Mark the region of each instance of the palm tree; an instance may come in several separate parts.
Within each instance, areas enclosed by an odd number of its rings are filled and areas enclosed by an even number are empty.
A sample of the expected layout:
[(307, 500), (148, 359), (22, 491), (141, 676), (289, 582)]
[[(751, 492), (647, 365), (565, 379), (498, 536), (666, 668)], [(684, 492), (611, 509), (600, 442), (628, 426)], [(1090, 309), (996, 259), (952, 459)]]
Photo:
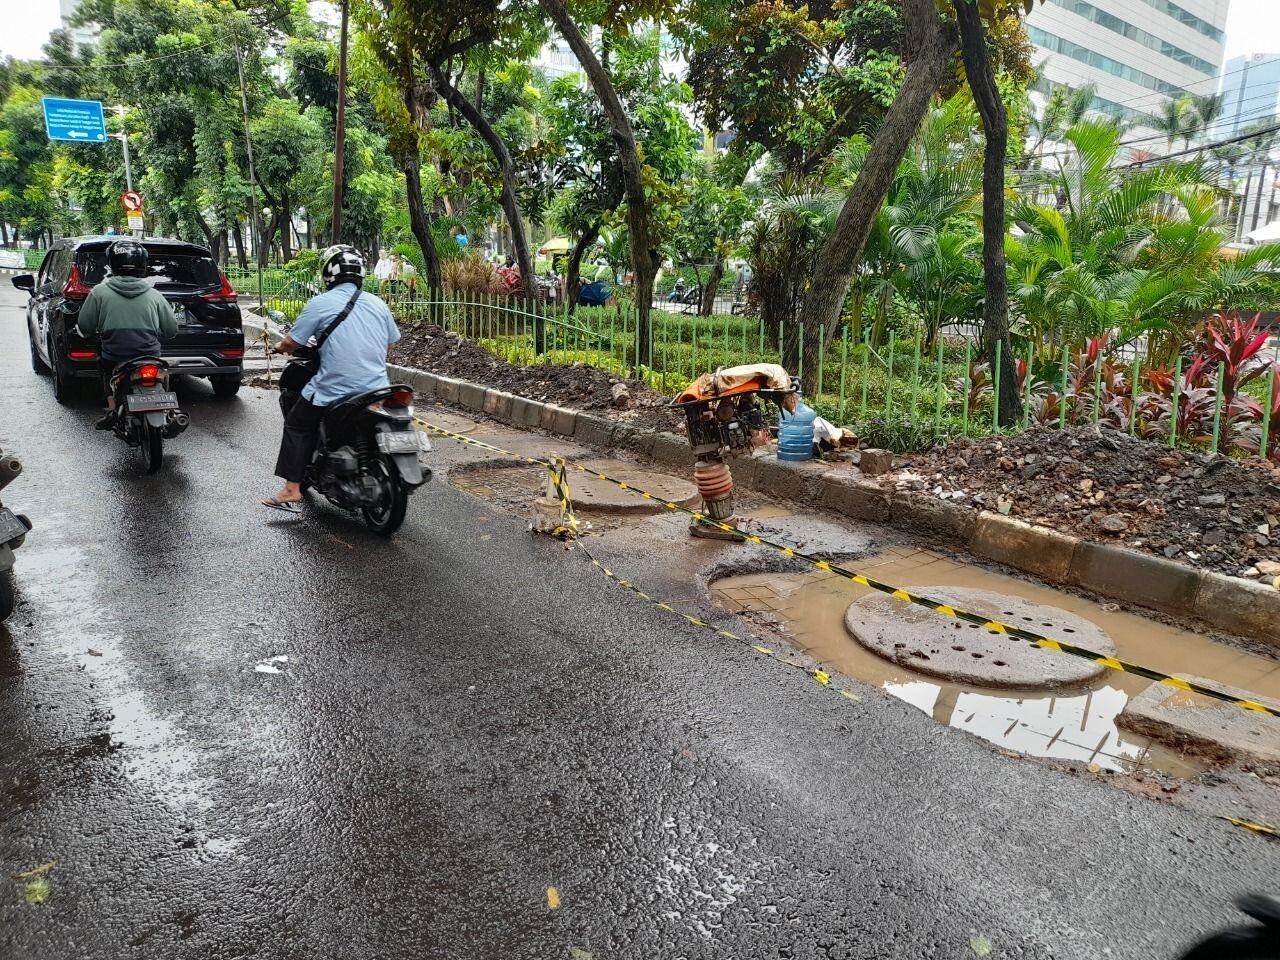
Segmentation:
[[(1153, 258), (1147, 252), (1163, 239), (1166, 250), (1191, 218), (1161, 216), (1160, 203), (1166, 193), (1188, 204), (1192, 187), (1212, 196), (1213, 176), (1203, 163), (1169, 164), (1153, 168), (1129, 169), (1115, 164), (1121, 147), (1119, 126), (1101, 121), (1084, 121), (1066, 132), (1073, 153), (1047, 181), (1059, 200), (1052, 206), (1023, 201), (1012, 213), (1023, 234), (1009, 241), (1011, 299), (1022, 330), (1042, 352), (1119, 327), (1121, 341), (1141, 335), (1147, 327), (1178, 307), (1168, 298), (1191, 281), (1168, 282), (1173, 256)], [(1211, 249), (1222, 242), (1219, 234)]]
[(1041, 151), (1046, 141), (1061, 139), (1065, 131), (1081, 122), (1092, 109), (1092, 105), (1096, 97), (1096, 85), (1091, 82), (1076, 88), (1061, 86), (1054, 87), (1047, 98), (1044, 109), (1038, 116), (1033, 115), (1028, 126), (1035, 138), (1025, 150), (1023, 166), (1039, 166)]

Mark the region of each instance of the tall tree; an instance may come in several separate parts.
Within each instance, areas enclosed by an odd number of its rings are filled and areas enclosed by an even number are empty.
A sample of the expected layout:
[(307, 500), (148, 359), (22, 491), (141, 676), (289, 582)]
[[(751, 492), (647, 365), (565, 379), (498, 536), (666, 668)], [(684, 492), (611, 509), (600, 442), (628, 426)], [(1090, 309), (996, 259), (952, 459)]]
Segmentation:
[(1000, 424), (1006, 426), (1019, 422), (1021, 402), (1009, 334), (1007, 269), (1005, 255), (1005, 167), (1008, 149), (1008, 127), (1006, 113), (991, 64), (978, 0), (953, 0), (960, 32), (962, 56), (970, 87), (981, 118), (985, 137), (983, 173), (983, 238), (984, 292), (982, 344), (999, 388), (997, 399)]
[(654, 238), (654, 232), (645, 185), (644, 162), (639, 152), (633, 126), (609, 73), (561, 0), (538, 0), (540, 5), (569, 45), (601, 103), (615, 143), (624, 189), (637, 315), (637, 362), (646, 365), (651, 362), (650, 317), (654, 280), (660, 257)]
[(957, 43), (954, 29), (941, 18), (934, 0), (903, 0), (902, 7), (906, 22), (905, 49), (908, 66), (904, 80), (875, 137), (858, 176), (843, 205), (815, 267), (812, 282), (800, 312), (800, 324), (804, 337), (804, 389), (811, 394), (816, 388), (819, 352), (824, 333), (838, 322), (849, 284), (893, 179), (930, 102), (945, 76)]

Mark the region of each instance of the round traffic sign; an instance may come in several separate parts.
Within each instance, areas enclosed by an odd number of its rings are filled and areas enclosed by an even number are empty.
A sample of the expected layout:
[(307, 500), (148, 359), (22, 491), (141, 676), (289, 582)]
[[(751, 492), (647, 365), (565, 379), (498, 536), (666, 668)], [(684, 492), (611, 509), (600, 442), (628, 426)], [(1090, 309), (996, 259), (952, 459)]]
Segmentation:
[(143, 207), (143, 202), (140, 194), (135, 191), (127, 191), (121, 194), (122, 203), (127, 212), (141, 212)]

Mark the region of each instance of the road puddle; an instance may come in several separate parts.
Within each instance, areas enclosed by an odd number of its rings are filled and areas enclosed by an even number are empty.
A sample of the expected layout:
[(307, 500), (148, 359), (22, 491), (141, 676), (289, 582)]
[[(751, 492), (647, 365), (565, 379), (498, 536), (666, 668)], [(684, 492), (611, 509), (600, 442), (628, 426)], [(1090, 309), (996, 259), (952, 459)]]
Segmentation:
[[(815, 571), (791, 574), (749, 574), (724, 578), (712, 584), (711, 592), (718, 606), (737, 612), (770, 614), (800, 649), (845, 674), (878, 687), (949, 726), (967, 731), (999, 747), (1025, 755), (1079, 763), (1126, 773), (1155, 769), (1185, 779), (1206, 768), (1204, 761), (1118, 727), (1117, 719), (1128, 700), (1150, 685), (1144, 678), (1112, 671), (1073, 688), (1049, 690), (990, 689), (926, 676), (877, 656), (854, 641), (845, 628), (846, 609), (869, 591), (841, 578)], [(1191, 673), (1267, 696), (1280, 696), (1280, 670), (1275, 662), (1216, 643), (1204, 637), (1044, 587), (972, 567), (926, 551), (895, 548), (856, 566), (878, 579), (907, 587), (966, 586), (1017, 596), (1067, 610), (1098, 625), (1112, 637), (1120, 657), (1170, 673)]]

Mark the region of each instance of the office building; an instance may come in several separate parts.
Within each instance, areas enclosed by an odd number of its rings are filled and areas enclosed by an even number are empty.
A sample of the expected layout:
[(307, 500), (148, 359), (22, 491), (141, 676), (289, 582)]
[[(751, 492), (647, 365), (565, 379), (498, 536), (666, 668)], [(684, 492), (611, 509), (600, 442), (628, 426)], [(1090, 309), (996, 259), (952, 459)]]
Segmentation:
[(84, 25), (73, 25), (73, 21), (79, 9), (81, 0), (60, 0), (61, 27), (70, 33), (74, 45), (77, 49), (95, 42), (98, 34), (98, 27), (92, 24)]
[[(1144, 117), (1159, 114), (1166, 104), (1188, 94), (1203, 95), (1217, 92), (1224, 58), (1225, 24), (1230, 0), (1043, 0), (1026, 19), (1027, 33), (1036, 50), (1033, 61), (1041, 68), (1037, 89), (1041, 98), (1055, 87), (1077, 88), (1091, 82), (1096, 87), (1095, 109), (1120, 119), (1134, 128), (1130, 136), (1153, 132), (1141, 124)], [(1152, 141), (1153, 152), (1162, 152), (1166, 145), (1157, 138)]]
[(1217, 129), (1220, 136), (1228, 136), (1241, 133), (1244, 129), (1257, 122), (1274, 120), (1280, 113), (1280, 54), (1255, 53), (1250, 55), (1231, 58), (1225, 65), (1222, 82), (1223, 106), (1222, 120)]

